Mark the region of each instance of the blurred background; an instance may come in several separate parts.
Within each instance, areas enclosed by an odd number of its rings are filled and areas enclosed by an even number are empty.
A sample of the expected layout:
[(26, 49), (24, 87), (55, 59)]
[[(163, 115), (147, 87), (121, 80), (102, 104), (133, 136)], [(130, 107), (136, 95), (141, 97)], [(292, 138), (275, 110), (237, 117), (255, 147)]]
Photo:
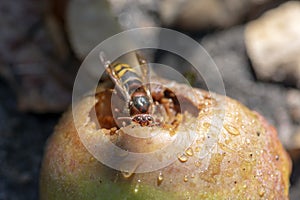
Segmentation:
[[(290, 196), (292, 200), (300, 199), (300, 55), (300, 1), (266, 0), (108, 0), (20, 0), (8, 1), (2, 0), (0, 4), (0, 168), (0, 200), (29, 199), (38, 199), (38, 180), (41, 161), (45, 145), (61, 115), (70, 105), (73, 84), (77, 71), (86, 55), (103, 40), (121, 31), (133, 28), (155, 26), (170, 28), (188, 35), (200, 43), (209, 52), (222, 74), (226, 90), (227, 96), (234, 98), (266, 117), (269, 122), (277, 128), (279, 137), (293, 159), (293, 173), (291, 177)], [(189, 66), (181, 59), (165, 52), (158, 51), (150, 54), (149, 60), (168, 65), (181, 72), (195, 86), (203, 86)]]

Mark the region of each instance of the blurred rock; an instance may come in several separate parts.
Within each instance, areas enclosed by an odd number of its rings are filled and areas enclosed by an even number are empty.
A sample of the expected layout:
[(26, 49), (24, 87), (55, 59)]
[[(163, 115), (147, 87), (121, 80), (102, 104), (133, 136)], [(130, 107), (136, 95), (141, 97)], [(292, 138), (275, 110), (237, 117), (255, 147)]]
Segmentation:
[(300, 57), (299, 59), (300, 51), (300, 2), (296, 1), (290, 1), (273, 10), (268, 12), (258, 19), (248, 24), (245, 33), (245, 40), (247, 51), (254, 68), (257, 77), (262, 80), (281, 82), (290, 85), (296, 86), (300, 88)]
[(121, 25), (123, 29), (130, 29), (134, 28), (147, 27), (160, 26), (160, 20), (158, 16), (159, 7), (161, 3), (161, 1), (157, 0), (146, 1), (140, 0), (107, 0), (110, 2), (111, 8), (115, 16), (117, 16), (119, 24)]
[(67, 31), (71, 45), (74, 51), (78, 58), (83, 59), (90, 51), (104, 40), (111, 36), (120, 32), (121, 30), (120, 26), (118, 22), (110, 9), (109, 4), (106, 0), (88, 0), (84, 1), (80, 0), (70, 0), (67, 9), (67, 14), (66, 21)]
[[(139, 28), (150, 27), (161, 27), (161, 21), (159, 12), (159, 8), (161, 4), (161, 0), (125, 0), (127, 1), (121, 0), (107, 0), (110, 4), (111, 10), (113, 14), (117, 19), (119, 24), (123, 30), (127, 30)], [(153, 32), (149, 31), (148, 33), (144, 33), (140, 32), (136, 34), (133, 43), (137, 40), (151, 42), (151, 44), (158, 43), (157, 39), (159, 32)], [(153, 53), (148, 52), (147, 55), (148, 60), (153, 58)]]
[[(20, 110), (40, 113), (51, 112), (61, 112), (67, 108), (71, 99), (70, 91), (66, 85), (58, 80), (55, 74), (55, 68), (58, 68), (55, 63), (40, 51), (40, 48), (33, 43), (31, 43), (22, 46), (15, 54), (15, 58), (12, 65), (8, 71), (9, 76), (7, 79), (17, 94), (18, 100), (18, 106)], [(63, 71), (61, 76), (64, 76)]]
[(30, 36), (32, 29), (38, 25), (39, 21), (39, 16), (41, 13), (39, 9), (39, 4), (34, 4), (29, 1), (22, 1), (19, 0), (15, 1), (0, 1), (0, 25), (1, 29), (0, 36), (0, 62), (3, 66), (6, 63), (12, 62), (14, 59), (15, 51), (17, 51), (18, 45), (23, 42), (27, 39), (28, 35)]
[(290, 194), (290, 199), (293, 200), (298, 200), (300, 196), (300, 188), (299, 190), (300, 186), (300, 181), (298, 181), (294, 187), (291, 187)]
[(217, 0), (190, 0), (186, 1), (180, 0), (165, 0), (160, 2), (160, 14), (163, 24), (170, 26), (175, 26), (185, 30), (193, 31), (206, 29), (211, 28), (225, 28), (237, 24), (241, 22), (245, 19), (246, 14), (250, 12), (250, 11), (271, 1), (272, 0), (246, 0), (242, 1), (238, 0), (225, 0), (221, 1)]
[[(0, 158), (0, 200), (17, 200), (38, 199), (38, 179), (42, 154), (46, 140), (53, 130), (54, 125), (56, 124), (60, 114), (39, 114), (25, 113), (18, 111), (16, 104), (17, 104), (14, 93), (8, 85), (0, 78)], [(24, 1), (28, 2), (29, 0)]]
[(53, 14), (58, 21), (63, 25), (65, 25), (66, 15), (66, 11), (68, 4), (70, 0), (48, 0), (47, 3), (47, 12)]
[(53, 45), (56, 50), (55, 53), (57, 58), (58, 58), (62, 61), (67, 61), (70, 56), (70, 50), (69, 45), (68, 45), (66, 36), (64, 33), (63, 26), (53, 14), (50, 13), (45, 16), (45, 24), (48, 34), (49, 35)]
[(73, 54), (71, 54), (71, 49), (68, 36), (66, 32), (66, 11), (69, 1), (70, 0), (46, 0), (45, 5), (45, 11), (44, 20), (45, 24), (48, 34), (49, 35), (56, 50), (55, 53), (57, 57), (64, 61), (73, 57)]
[[(300, 91), (295, 89), (294, 90), (290, 90), (287, 92), (287, 96), (286, 99), (290, 114), (290, 115), (295, 122), (300, 124)], [(299, 132), (300, 134), (300, 129)]]
[[(70, 0), (67, 9), (67, 17), (66, 21), (68, 34), (70, 38), (71, 46), (79, 59), (83, 59), (94, 48), (103, 41), (114, 35), (126, 30), (136, 28), (159, 26), (159, 21), (156, 15), (152, 14), (157, 11), (157, 1), (142, 1), (130, 0), (126, 1), (118, 0), (90, 0), (86, 1), (78, 0)], [(155, 38), (155, 35), (149, 35), (145, 36)], [(111, 48), (118, 48), (118, 46), (116, 45)]]
[(298, 126), (295, 131), (294, 135), (293, 136), (293, 141), (294, 149), (298, 149), (299, 151), (300, 147), (300, 126)]
[(4, 77), (16, 94), (18, 101), (19, 109), (25, 111), (42, 113), (49, 112), (61, 112), (67, 107), (70, 101), (71, 86), (72, 78), (71, 73), (65, 71), (56, 55), (56, 50), (50, 38), (43, 21), (42, 4), (30, 1), (1, 1), (0, 6), (0, 26), (2, 31), (0, 33), (0, 76)]

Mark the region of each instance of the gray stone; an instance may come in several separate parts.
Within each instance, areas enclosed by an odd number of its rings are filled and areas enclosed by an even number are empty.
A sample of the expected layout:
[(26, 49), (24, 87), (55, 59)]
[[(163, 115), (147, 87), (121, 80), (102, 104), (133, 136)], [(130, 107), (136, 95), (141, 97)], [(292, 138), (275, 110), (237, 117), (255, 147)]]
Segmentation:
[(162, 23), (168, 26), (176, 26), (182, 29), (189, 30), (193, 31), (206, 29), (211, 28), (226, 28), (237, 24), (244, 20), (246, 15), (257, 7), (262, 6), (268, 2), (270, 2), (270, 0), (224, 0), (221, 1), (217, 0), (189, 0), (185, 1), (181, 0), (165, 0), (160, 2), (160, 14)]
[(300, 61), (299, 57), (300, 53), (300, 2), (295, 1), (291, 1), (284, 4), (279, 7), (268, 12), (258, 19), (248, 24), (245, 33), (245, 40), (247, 51), (254, 68), (257, 77), (262, 80), (269, 81), (283, 82), (286, 84), (296, 86), (300, 88)]
[[(295, 89), (291, 90), (290, 89), (287, 93), (287, 99), (286, 97), (288, 108), (289, 108), (289, 112), (291, 117), (295, 122), (300, 124), (300, 91)], [(300, 134), (300, 130), (299, 128), (299, 132)]]

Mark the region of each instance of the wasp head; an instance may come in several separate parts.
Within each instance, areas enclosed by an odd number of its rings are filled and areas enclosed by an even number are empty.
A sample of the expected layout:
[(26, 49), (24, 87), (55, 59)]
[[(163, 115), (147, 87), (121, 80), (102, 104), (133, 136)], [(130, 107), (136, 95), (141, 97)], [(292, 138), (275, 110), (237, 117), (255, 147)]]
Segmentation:
[(135, 115), (132, 119), (132, 121), (141, 125), (142, 126), (148, 126), (154, 123), (154, 120), (152, 116), (148, 114), (137, 114), (139, 115)]

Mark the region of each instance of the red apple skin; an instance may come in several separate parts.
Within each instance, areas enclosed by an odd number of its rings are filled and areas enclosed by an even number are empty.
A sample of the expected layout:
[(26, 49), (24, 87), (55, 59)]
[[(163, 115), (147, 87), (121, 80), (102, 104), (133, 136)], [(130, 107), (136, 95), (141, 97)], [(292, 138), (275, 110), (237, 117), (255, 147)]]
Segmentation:
[[(184, 162), (177, 160), (169, 166), (153, 172), (132, 174), (129, 178), (125, 178), (119, 171), (109, 168), (94, 158), (87, 150), (80, 140), (75, 127), (71, 109), (65, 113), (56, 128), (47, 145), (42, 166), (40, 180), (40, 200), (65, 199), (144, 199), (246, 199), (288, 199), (289, 183), (289, 177), (291, 170), (291, 160), (277, 137), (276, 129), (272, 126), (259, 114), (250, 110), (235, 100), (225, 97), (226, 106), (223, 127), (218, 137), (218, 141), (208, 156), (203, 159), (199, 159), (196, 153), (203, 144), (202, 140), (196, 141), (190, 146), (194, 153)], [(184, 85), (174, 84), (168, 86), (178, 94), (188, 98), (200, 109), (197, 118), (198, 127), (197, 132), (200, 139), (211, 124), (211, 117), (218, 112), (219, 101), (220, 96), (212, 97), (205, 91), (197, 89), (192, 90)], [(87, 117), (90, 110), (93, 106), (88, 97), (80, 102), (75, 108), (81, 115), (82, 121), (93, 121)], [(128, 142), (128, 137), (124, 144), (136, 150), (156, 148), (156, 140), (151, 144)], [(95, 126), (85, 126), (87, 134), (93, 135)], [(196, 94), (197, 99), (190, 99), (191, 93)], [(104, 101), (99, 98), (99, 102)]]

